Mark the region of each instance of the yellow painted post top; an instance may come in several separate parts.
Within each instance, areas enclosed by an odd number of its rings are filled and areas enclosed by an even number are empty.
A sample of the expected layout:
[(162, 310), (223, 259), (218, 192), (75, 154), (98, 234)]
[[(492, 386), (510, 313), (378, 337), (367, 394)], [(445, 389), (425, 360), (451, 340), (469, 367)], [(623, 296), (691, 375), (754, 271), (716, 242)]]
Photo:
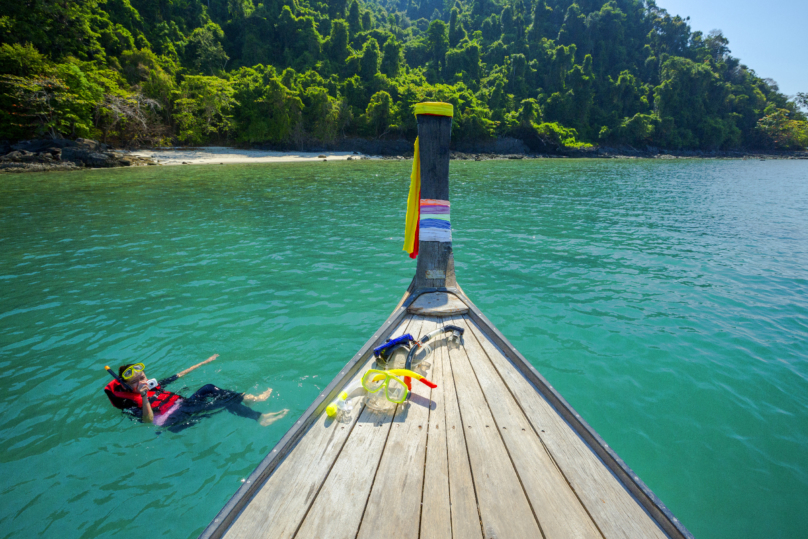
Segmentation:
[(414, 108), (415, 110), (415, 115), (426, 114), (453, 117), (453, 105), (449, 103), (437, 102), (425, 102), (416, 104)]

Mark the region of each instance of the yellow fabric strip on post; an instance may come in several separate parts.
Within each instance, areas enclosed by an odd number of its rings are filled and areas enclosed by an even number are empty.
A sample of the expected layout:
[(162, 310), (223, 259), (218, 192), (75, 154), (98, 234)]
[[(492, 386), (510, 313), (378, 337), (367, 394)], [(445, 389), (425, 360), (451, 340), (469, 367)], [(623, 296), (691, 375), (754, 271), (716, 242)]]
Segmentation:
[(413, 165), (411, 176), (411, 182), (408, 195), (404, 245), (403, 250), (412, 255), (417, 248), (417, 231), (420, 215), (420, 167), (419, 144), (418, 138), (415, 139)]
[(414, 108), (415, 112), (415, 115), (426, 114), (453, 117), (453, 105), (449, 103), (435, 102), (425, 102), (416, 104)]

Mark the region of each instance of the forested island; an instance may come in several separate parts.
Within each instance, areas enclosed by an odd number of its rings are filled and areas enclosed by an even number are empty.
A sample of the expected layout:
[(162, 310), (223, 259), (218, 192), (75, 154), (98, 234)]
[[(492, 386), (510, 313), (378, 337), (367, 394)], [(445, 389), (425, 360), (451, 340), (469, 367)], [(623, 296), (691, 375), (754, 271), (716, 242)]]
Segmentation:
[(790, 150), (808, 147), (807, 94), (786, 97), (772, 80), (763, 78), (730, 54), (729, 42), (721, 32), (692, 32), (687, 19), (671, 15), (650, 0), (336, 0), (23, 0), (3, 3), (0, 21), (0, 138), (11, 142), (35, 138), (94, 139), (120, 147), (217, 144), (300, 148), (332, 144), (353, 136), (382, 141), (416, 137), (413, 104), (433, 99), (454, 104), (453, 145), (514, 137), (534, 150), (612, 145), (692, 150), (761, 149)]

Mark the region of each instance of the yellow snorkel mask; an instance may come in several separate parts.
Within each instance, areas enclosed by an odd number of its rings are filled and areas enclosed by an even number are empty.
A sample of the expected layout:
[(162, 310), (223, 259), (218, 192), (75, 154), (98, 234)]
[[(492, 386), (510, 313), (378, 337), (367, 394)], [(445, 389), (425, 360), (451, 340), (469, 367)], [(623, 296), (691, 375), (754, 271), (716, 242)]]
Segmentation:
[(405, 379), (412, 377), (431, 388), (435, 388), (438, 386), (418, 373), (405, 369), (394, 369), (387, 371), (374, 369), (370, 369), (363, 376), (361, 380), (350, 385), (338, 395), (337, 399), (327, 406), (326, 411), (328, 417), (335, 417), (341, 412), (350, 412), (352, 408), (346, 401), (354, 391), (363, 388), (370, 393), (375, 393), (384, 389), (384, 395), (387, 400), (396, 404), (404, 402), (411, 391), (405, 382), (399, 377), (404, 375)]
[[(407, 381), (408, 378), (412, 377), (431, 388), (435, 388), (438, 386), (423, 376), (413, 371), (406, 369), (394, 369), (387, 371), (371, 369), (366, 372), (361, 381), (363, 387), (370, 393), (374, 393), (384, 389), (385, 391), (385, 398), (389, 401), (395, 403), (401, 403), (406, 400), (411, 390)], [(404, 380), (398, 377), (403, 376)]]
[(128, 381), (134, 378), (140, 374), (145, 370), (145, 365), (142, 363), (138, 363), (129, 366), (121, 375), (124, 381)]

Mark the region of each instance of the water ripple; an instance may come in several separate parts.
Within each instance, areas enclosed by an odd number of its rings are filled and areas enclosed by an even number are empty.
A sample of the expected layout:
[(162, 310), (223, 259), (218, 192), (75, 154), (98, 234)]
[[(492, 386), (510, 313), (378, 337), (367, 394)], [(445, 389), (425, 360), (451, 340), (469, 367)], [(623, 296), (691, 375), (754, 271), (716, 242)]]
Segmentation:
[[(390, 312), (409, 282), (415, 266), (400, 249), (410, 163), (345, 163), (299, 165), (160, 168), (7, 177), (0, 185), (0, 466), (6, 488), (0, 495), (0, 537), (23, 536), (128, 537), (132, 515), (141, 515), (159, 537), (195, 537), (278, 439)], [(808, 171), (804, 163), (720, 161), (630, 162), (540, 160), (517, 162), (451, 163), (454, 239), (460, 283), (480, 307), (698, 537), (800, 537), (808, 498), (808, 360)], [(288, 418), (266, 429), (219, 414), (180, 434), (159, 433), (114, 412), (100, 391), (108, 379), (102, 367), (136, 360), (146, 362), (152, 376), (170, 375), (215, 353), (222, 357), (183, 379), (177, 390), (186, 395), (208, 382), (242, 391), (275, 390), (261, 411), (291, 408)]]

